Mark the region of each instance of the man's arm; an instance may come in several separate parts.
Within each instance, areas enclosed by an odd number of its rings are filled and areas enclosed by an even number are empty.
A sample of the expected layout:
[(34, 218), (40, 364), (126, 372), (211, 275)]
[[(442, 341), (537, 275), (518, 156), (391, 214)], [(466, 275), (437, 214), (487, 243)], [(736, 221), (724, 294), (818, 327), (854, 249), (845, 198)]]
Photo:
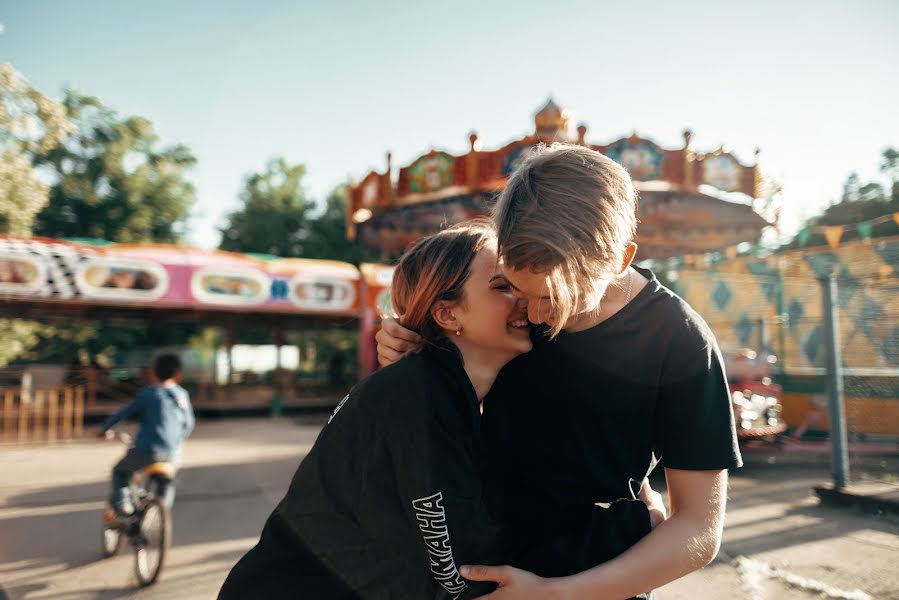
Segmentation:
[(422, 339), (417, 333), (402, 326), (396, 318), (386, 318), (382, 321), (381, 328), (376, 335), (378, 359), (380, 366), (387, 366), (397, 361), (408, 353), (420, 350), (422, 346)]
[(514, 598), (518, 600), (545, 598), (570, 600), (602, 598), (606, 600), (621, 600), (660, 587), (710, 563), (717, 554), (720, 546), (726, 502), (727, 471), (691, 471), (666, 469), (672, 516), (652, 530), (650, 534), (615, 559), (579, 574), (558, 579), (539, 579), (529, 573), (505, 567), (477, 567), (462, 570), (467, 579), (500, 581), (501, 588), (487, 597), (497, 600)]

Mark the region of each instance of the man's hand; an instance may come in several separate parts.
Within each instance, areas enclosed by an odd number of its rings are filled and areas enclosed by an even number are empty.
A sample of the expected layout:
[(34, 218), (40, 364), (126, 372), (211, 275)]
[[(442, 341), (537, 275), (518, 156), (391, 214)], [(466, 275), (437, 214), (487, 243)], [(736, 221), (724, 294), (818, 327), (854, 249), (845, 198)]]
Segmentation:
[(386, 318), (382, 321), (380, 331), (376, 334), (378, 361), (381, 366), (386, 366), (395, 362), (410, 352), (416, 352), (422, 348), (422, 338), (414, 332), (401, 326), (396, 318)]
[(644, 481), (639, 493), (639, 499), (645, 503), (649, 510), (651, 525), (653, 529), (667, 519), (667, 509), (660, 493), (652, 489), (647, 478)]
[(492, 593), (480, 598), (494, 600), (546, 600), (555, 597), (551, 579), (542, 578), (527, 571), (508, 566), (463, 566), (460, 571), (464, 578), (475, 581), (494, 581), (500, 586)]
[(102, 430), (97, 433), (98, 438), (106, 441), (114, 439), (115, 435), (112, 430), (106, 430), (104, 431)]

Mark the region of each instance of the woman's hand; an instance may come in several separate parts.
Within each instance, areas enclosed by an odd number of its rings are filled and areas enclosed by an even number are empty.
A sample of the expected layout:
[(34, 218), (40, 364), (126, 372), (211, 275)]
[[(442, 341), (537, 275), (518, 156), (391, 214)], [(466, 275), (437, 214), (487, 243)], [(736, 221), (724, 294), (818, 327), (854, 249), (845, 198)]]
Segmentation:
[(667, 510), (663, 498), (660, 493), (652, 489), (647, 478), (644, 481), (639, 493), (639, 499), (645, 503), (649, 510), (651, 525), (653, 529), (667, 519)]
[(378, 360), (380, 366), (387, 366), (397, 361), (408, 353), (420, 350), (422, 346), (422, 339), (418, 334), (400, 325), (398, 320), (393, 318), (385, 318), (381, 324), (381, 328), (376, 335)]
[(498, 583), (499, 587), (492, 593), (480, 598), (492, 600), (549, 600), (556, 597), (551, 579), (542, 578), (527, 571), (508, 566), (463, 566), (460, 570), (463, 577), (475, 581), (492, 581)]

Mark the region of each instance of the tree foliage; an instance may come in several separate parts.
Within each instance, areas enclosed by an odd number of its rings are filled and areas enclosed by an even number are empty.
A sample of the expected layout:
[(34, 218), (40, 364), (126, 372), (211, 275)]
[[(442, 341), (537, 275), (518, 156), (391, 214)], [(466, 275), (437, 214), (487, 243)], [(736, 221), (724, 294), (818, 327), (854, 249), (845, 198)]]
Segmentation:
[(35, 157), (51, 151), (60, 146), (72, 129), (63, 105), (45, 96), (31, 86), (28, 80), (7, 63), (0, 63), (0, 232), (20, 236), (30, 235), (35, 216), (47, 205), (49, 194), (49, 185), (40, 178), (33, 165)]
[[(857, 173), (853, 172), (846, 178), (840, 200), (827, 208), (822, 214), (807, 221), (803, 229), (826, 226), (853, 225), (870, 221), (899, 211), (899, 151), (891, 147), (883, 150), (880, 171), (886, 176), (888, 185), (877, 181), (862, 182)], [(892, 219), (885, 222), (875, 225), (869, 231), (871, 237), (899, 235), (899, 227)], [(800, 236), (807, 236), (805, 244), (810, 246), (823, 245), (827, 243), (823, 234), (819, 232), (804, 234), (800, 232), (788, 246), (794, 247), (799, 245)], [(858, 239), (862, 234), (853, 227), (846, 227), (842, 240)]]
[(304, 245), (307, 234), (307, 214), (314, 206), (306, 197), (301, 183), (305, 170), (304, 165), (290, 165), (282, 157), (269, 162), (262, 173), (254, 173), (247, 177), (243, 190), (240, 195), (241, 207), (227, 216), (225, 225), (220, 230), (222, 234), (221, 249), (233, 251), (269, 254), (284, 257), (303, 257)]
[(268, 254), (283, 257), (300, 257), (339, 260), (356, 264), (376, 257), (373, 252), (347, 240), (345, 233), (345, 209), (347, 198), (346, 188), (342, 186), (335, 188), (326, 199), (322, 211), (316, 214), (315, 203), (306, 196), (302, 186), (305, 170), (302, 165), (291, 165), (281, 158), (270, 161), (263, 172), (248, 175), (241, 197), (242, 207), (228, 215), (226, 225), (221, 228), (222, 238), (220, 248), (226, 250)]
[(339, 260), (358, 265), (363, 262), (378, 260), (378, 253), (357, 243), (348, 240), (346, 236), (346, 216), (347, 190), (346, 186), (339, 186), (330, 193), (325, 202), (324, 211), (309, 223), (309, 233), (305, 246), (304, 257)]
[(180, 239), (190, 209), (195, 199), (194, 187), (185, 176), (197, 161), (188, 148), (180, 144), (158, 150), (158, 138), (150, 121), (140, 116), (121, 117), (94, 97), (87, 96), (70, 89), (66, 91), (63, 105), (76, 130), (64, 143), (37, 156), (35, 164), (51, 173), (54, 182), (50, 190), (50, 204), (36, 217), (35, 233), (51, 237), (88, 237), (120, 242), (175, 242)]

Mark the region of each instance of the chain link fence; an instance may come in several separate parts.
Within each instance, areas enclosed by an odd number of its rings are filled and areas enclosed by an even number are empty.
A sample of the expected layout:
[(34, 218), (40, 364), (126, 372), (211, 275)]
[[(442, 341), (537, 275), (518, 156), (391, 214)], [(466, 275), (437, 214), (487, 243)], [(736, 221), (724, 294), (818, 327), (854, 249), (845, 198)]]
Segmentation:
[(771, 379), (782, 387), (783, 419), (792, 427), (808, 426), (811, 419), (813, 430), (827, 430), (827, 317), (824, 308), (822, 283), (833, 273), (838, 284), (835, 305), (842, 361), (847, 414), (850, 432), (859, 437), (887, 436), (899, 437), (899, 264), (899, 237), (848, 244), (838, 249), (822, 248), (794, 250), (765, 257), (742, 257), (724, 262), (693, 261), (689, 266), (657, 270), (668, 283), (704, 317), (716, 335), (723, 353), (732, 356), (747, 348), (757, 352), (761, 358), (776, 357)]

